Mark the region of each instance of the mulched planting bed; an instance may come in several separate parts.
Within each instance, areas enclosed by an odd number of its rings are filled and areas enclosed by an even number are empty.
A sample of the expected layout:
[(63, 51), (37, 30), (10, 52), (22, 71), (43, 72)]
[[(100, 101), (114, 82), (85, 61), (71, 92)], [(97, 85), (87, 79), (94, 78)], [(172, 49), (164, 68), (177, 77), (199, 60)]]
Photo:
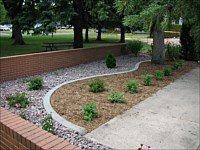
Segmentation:
[[(147, 74), (155, 74), (155, 70), (164, 70), (164, 68), (173, 66), (173, 62), (168, 62), (164, 65), (156, 65), (149, 62), (147, 63), (142, 63), (137, 71), (132, 72), (118, 75), (114, 75), (103, 77), (97, 77), (104, 81), (105, 87), (105, 91), (100, 93), (95, 93), (89, 92), (89, 85), (95, 78), (79, 81), (65, 85), (60, 88), (52, 95), (51, 99), (51, 103), (56, 112), (60, 114), (64, 118), (72, 122), (73, 123), (86, 128), (89, 132), (100, 126), (116, 116), (121, 114), (135, 105), (149, 97), (160, 89), (177, 79), (182, 75), (188, 72), (199, 65), (195, 62), (185, 62), (184, 66), (176, 71), (173, 71), (172, 76), (167, 77), (165, 76), (163, 81), (158, 81), (154, 78), (151, 86), (144, 86), (141, 76)], [(87, 103), (91, 102), (93, 100), (96, 102), (98, 117), (91, 122), (86, 121), (83, 119), (83, 115), (82, 106)], [(116, 92), (125, 92), (124, 96), (127, 101), (127, 104), (115, 103), (111, 103), (106, 99), (111, 91)], [(126, 86), (126, 82), (130, 80), (137, 80), (139, 83), (138, 92), (135, 94), (130, 94)]]

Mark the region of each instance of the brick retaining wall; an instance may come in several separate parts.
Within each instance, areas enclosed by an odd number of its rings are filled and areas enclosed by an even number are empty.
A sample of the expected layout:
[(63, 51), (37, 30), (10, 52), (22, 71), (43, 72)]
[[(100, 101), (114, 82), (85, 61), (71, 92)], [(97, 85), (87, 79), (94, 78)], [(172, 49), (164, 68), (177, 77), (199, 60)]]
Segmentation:
[(65, 150), (69, 150), (73, 149), (80, 150), (81, 148), (75, 146), (66, 141), (63, 140), (63, 139), (53, 135), (31, 123), (30, 122), (25, 120), (14, 114), (9, 112), (3, 108), (1, 106), (0, 109), (0, 149), (3, 150), (13, 149), (14, 150), (37, 150), (48, 150), (52, 149), (61, 150), (59, 149)]
[(92, 61), (105, 59), (106, 55), (108, 51), (112, 52), (115, 56), (118, 56), (123, 54), (122, 49), (124, 48), (125, 44), (116, 44), (118, 45), (111, 46), (92, 48), (84, 48), (72, 50), (66, 50), (47, 52), (31, 54), (14, 56), (6, 57), (1, 57), (0, 60), (0, 66), (1, 64), (0, 71), (0, 82), (6, 81), (38, 74), (51, 71), (62, 68), (69, 67), (80, 64), (90, 62)]

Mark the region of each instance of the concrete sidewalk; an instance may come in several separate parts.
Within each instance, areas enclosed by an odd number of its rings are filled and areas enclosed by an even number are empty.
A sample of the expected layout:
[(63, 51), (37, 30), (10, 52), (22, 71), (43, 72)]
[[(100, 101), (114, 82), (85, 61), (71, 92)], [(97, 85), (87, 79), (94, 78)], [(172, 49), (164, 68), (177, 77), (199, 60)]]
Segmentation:
[(88, 138), (115, 149), (136, 149), (142, 144), (146, 144), (151, 145), (152, 149), (198, 149), (200, 139), (199, 138), (200, 132), (199, 128), (200, 118), (200, 94), (199, 92), (200, 88), (199, 81), (200, 76), (199, 67), (198, 67), (180, 78), (173, 83), (167, 86), (153, 95), (124, 113), (123, 115), (118, 116), (91, 132), (85, 135)]

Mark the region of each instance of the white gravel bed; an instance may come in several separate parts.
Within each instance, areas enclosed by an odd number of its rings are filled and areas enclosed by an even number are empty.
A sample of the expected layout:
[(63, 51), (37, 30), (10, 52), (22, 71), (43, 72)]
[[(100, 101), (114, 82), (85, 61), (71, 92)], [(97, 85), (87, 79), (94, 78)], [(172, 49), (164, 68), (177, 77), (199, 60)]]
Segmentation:
[[(46, 93), (52, 88), (64, 82), (65, 82), (85, 77), (104, 74), (119, 72), (130, 70), (138, 62), (150, 59), (150, 57), (145, 55), (141, 55), (138, 57), (134, 57), (131, 55), (126, 55), (124, 56), (116, 57), (117, 61), (117, 67), (113, 69), (108, 69), (105, 64), (104, 60), (100, 61), (97, 61), (85, 64), (81, 64), (73, 67), (61, 69), (51, 72), (45, 73), (27, 78), (23, 78), (11, 81), (4, 82), (0, 84), (0, 89), (1, 93), (0, 100), (0, 106), (3, 107), (9, 111), (14, 113), (18, 115), (24, 114), (29, 121), (41, 127), (41, 123), (44, 118), (47, 114), (43, 106), (43, 99)], [(65, 127), (58, 123), (59, 122), (54, 121), (55, 130), (55, 134), (65, 139), (71, 143), (76, 145), (84, 149), (110, 149), (110, 148), (87, 139), (83, 136), (82, 136), (77, 132)], [(6, 101), (6, 97), (17, 93), (25, 93), (26, 96), (30, 98), (30, 104), (25, 108), (18, 108), (10, 107)], [(39, 77), (43, 78), (44, 82), (44, 86), (42, 90), (29, 91), (27, 84), (22, 81), (30, 79), (35, 77)]]

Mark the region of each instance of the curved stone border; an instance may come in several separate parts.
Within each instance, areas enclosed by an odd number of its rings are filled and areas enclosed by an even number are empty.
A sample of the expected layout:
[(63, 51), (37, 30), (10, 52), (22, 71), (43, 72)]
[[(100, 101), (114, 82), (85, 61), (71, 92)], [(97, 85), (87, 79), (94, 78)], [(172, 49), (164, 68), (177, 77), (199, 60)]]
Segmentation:
[(145, 62), (149, 62), (151, 60), (145, 60), (147, 61), (143, 61), (139, 62), (135, 65), (133, 69), (126, 71), (114, 73), (108, 74), (97, 75), (83, 78), (78, 79), (66, 82), (63, 83), (51, 89), (45, 96), (43, 100), (43, 104), (45, 109), (46, 109), (47, 113), (52, 115), (52, 118), (64, 126), (68, 128), (70, 128), (74, 130), (79, 132), (81, 135), (85, 135), (87, 132), (88, 131), (84, 128), (76, 125), (68, 121), (62, 117), (56, 112), (55, 111), (51, 105), (50, 99), (52, 94), (58, 89), (64, 85), (67, 84), (82, 80), (88, 79), (96, 77), (108, 76), (112, 75), (121, 74), (132, 72), (138, 69), (140, 64)]

